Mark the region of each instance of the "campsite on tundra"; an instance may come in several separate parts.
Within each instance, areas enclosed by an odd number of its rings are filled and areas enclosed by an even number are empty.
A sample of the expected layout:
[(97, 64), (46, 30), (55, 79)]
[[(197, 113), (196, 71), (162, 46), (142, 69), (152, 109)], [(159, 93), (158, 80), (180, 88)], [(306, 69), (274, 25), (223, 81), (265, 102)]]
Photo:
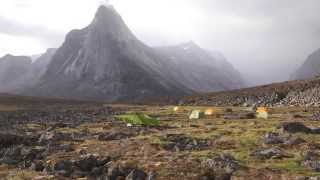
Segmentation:
[[(0, 120), (1, 126), (0, 141), (1, 145), (0, 158), (0, 179), (39, 179), (124, 179), (128, 180), (149, 179), (231, 179), (236, 180), (253, 179), (310, 179), (320, 175), (320, 154), (319, 150), (320, 126), (320, 115), (316, 108), (282, 107), (266, 108), (268, 115), (267, 119), (257, 118), (255, 108), (242, 107), (186, 106), (158, 105), (125, 105), (94, 103), (56, 99), (44, 99), (2, 95), (0, 107)], [(197, 111), (191, 117), (190, 113)]]
[(0, 0), (0, 180), (320, 180), (320, 12), (320, 0), (258, 0), (152, 0)]

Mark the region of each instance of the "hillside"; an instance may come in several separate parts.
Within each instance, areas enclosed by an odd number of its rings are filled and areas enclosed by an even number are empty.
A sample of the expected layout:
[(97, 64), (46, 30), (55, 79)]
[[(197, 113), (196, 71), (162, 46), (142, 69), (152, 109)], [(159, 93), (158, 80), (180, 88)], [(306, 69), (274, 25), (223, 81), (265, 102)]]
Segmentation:
[(320, 49), (318, 49), (309, 56), (301, 66), (301, 67), (292, 74), (291, 77), (292, 80), (303, 79), (313, 78), (320, 75)]
[(191, 105), (206, 105), (229, 106), (246, 106), (257, 105), (274, 106), (278, 105), (295, 106), (320, 106), (320, 78), (313, 78), (315, 79), (303, 80), (291, 81), (255, 87), (236, 90), (219, 92), (215, 93), (200, 94), (192, 96), (187, 97), (180, 100), (180, 104)]

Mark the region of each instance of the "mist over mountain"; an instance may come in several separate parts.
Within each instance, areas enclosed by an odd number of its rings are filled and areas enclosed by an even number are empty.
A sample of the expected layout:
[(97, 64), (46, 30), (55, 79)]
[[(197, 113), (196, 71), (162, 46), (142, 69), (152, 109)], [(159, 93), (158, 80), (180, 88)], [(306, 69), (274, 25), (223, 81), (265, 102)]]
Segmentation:
[(28, 72), (31, 66), (32, 61), (30, 57), (24, 56), (19, 56), (7, 55), (1, 58), (0, 59), (0, 91), (3, 92), (10, 91), (14, 89), (22, 83), (23, 78)]
[(300, 79), (304, 79), (313, 78), (320, 75), (320, 49), (318, 49), (309, 56), (297, 71), (294, 72), (291, 77), (292, 80)]
[(237, 72), (223, 59), (217, 59), (208, 52), (202, 49), (193, 43), (189, 43), (173, 47), (151, 48), (144, 44), (136, 38), (112, 6), (101, 6), (98, 10), (91, 24), (83, 29), (79, 30), (73, 30), (67, 35), (64, 43), (56, 52), (47, 68), (46, 72), (36, 85), (23, 91), (23, 94), (41, 96), (63, 97), (68, 98), (112, 101), (135, 101), (149, 98), (164, 97), (176, 97), (190, 94), (194, 92), (201, 92), (216, 91), (239, 88), (243, 86), (243, 81)]
[(32, 66), (30, 70), (29, 69), (29, 74), (33, 80), (33, 81), (37, 82), (46, 72), (49, 64), (50, 64), (51, 60), (57, 49), (53, 48), (49, 48), (44, 54), (39, 55), (39, 57), (35, 59), (35, 60), (32, 64)]
[(235, 70), (231, 64), (220, 54), (216, 52), (210, 52), (205, 50), (201, 48), (193, 42), (188, 42), (180, 45), (167, 47), (160, 47), (156, 49), (167, 56), (169, 60), (173, 65), (169, 67), (172, 72), (176, 72), (174, 77), (185, 85), (193, 90), (197, 92), (210, 92), (227, 90), (234, 89), (238, 89), (245, 86), (244, 80), (241, 77), (240, 73)]
[(55, 51), (57, 50), (52, 48), (47, 50), (44, 54), (40, 55), (33, 61), (33, 57), (23, 56), (19, 56), (7, 55), (1, 58), (0, 59), (0, 92), (18, 93), (23, 89), (32, 86), (39, 81), (39, 80), (45, 73), (53, 55), (54, 55)]

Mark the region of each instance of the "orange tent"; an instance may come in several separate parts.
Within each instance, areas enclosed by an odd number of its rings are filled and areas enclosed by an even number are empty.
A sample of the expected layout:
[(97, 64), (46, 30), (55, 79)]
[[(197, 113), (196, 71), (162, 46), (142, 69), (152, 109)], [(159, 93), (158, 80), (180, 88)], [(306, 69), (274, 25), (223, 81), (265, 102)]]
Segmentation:
[(212, 108), (209, 108), (205, 110), (204, 114), (208, 116), (210, 116), (214, 114), (215, 112), (216, 111)]

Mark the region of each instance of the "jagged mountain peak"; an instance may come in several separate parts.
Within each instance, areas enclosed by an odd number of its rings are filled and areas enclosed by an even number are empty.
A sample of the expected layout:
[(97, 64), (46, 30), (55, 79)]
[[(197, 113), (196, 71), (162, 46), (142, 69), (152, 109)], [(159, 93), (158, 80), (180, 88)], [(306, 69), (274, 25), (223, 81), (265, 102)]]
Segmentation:
[(11, 62), (16, 61), (21, 61), (27, 63), (31, 63), (32, 61), (30, 57), (26, 56), (17, 56), (10, 54), (6, 54), (6, 55), (1, 58), (0, 58), (2, 61), (6, 61), (10, 62), (11, 60)]
[(101, 5), (98, 9), (95, 15), (95, 18), (100, 19), (106, 18), (106, 17), (118, 15), (117, 11), (115, 9), (112, 5)]
[[(89, 26), (88, 29), (91, 33), (92, 36), (99, 37), (106, 37), (110, 40), (123, 41), (133, 40), (136, 38), (135, 37), (126, 24), (122, 18), (113, 6), (107, 6), (103, 5), (98, 8), (98, 9), (92, 22)], [(77, 33), (79, 33), (78, 30)]]
[(121, 17), (113, 6), (107, 6), (103, 5), (99, 7), (96, 13), (93, 21), (91, 25), (96, 25), (103, 26), (103, 28), (107, 28), (103, 30), (105, 31), (109, 30), (107, 29), (118, 28), (124, 26), (126, 26), (125, 23)]
[(179, 47), (185, 49), (183, 50), (194, 49), (201, 49), (200, 46), (193, 41), (190, 41), (183, 43), (177, 46)]

